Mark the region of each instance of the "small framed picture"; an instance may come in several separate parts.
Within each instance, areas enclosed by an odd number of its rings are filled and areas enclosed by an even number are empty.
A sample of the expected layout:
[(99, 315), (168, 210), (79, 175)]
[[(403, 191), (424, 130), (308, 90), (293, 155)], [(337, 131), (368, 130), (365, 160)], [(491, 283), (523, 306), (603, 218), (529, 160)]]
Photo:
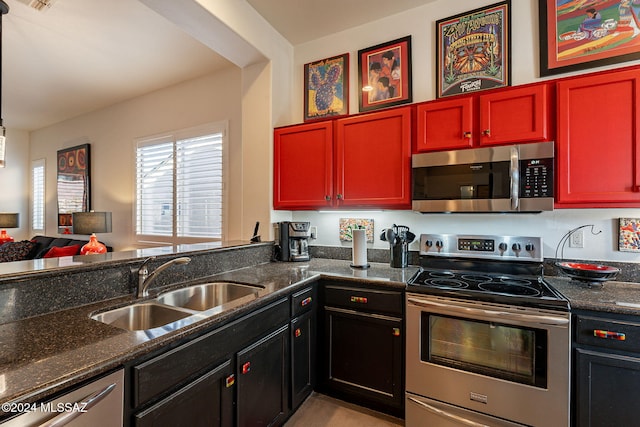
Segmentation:
[(412, 102), (412, 90), (411, 35), (402, 38), (367, 48), (358, 51), (358, 75), (359, 111), (363, 112)]
[(603, 1), (581, 1), (539, 0), (540, 42), (540, 75), (544, 76), (575, 71), (627, 61), (640, 59), (640, 2), (635, 0)]
[(437, 94), (438, 98), (511, 85), (511, 43), (510, 38), (511, 2), (508, 0), (443, 19), (436, 21), (436, 56)]
[(304, 122), (308, 121), (332, 117), (337, 117), (347, 115), (349, 111), (349, 53), (344, 54), (309, 63), (304, 65)]
[(640, 252), (640, 219), (636, 218), (619, 218), (619, 251), (632, 252)]

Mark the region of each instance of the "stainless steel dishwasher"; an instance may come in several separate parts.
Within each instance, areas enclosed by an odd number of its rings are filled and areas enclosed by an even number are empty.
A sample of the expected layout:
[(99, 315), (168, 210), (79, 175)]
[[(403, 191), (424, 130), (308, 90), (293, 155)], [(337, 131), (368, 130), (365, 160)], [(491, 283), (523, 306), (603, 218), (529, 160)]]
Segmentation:
[(2, 427), (63, 427), (93, 427), (97, 426), (106, 427), (123, 426), (124, 370), (119, 370), (50, 401), (36, 403), (28, 407), (29, 411), (1, 423)]

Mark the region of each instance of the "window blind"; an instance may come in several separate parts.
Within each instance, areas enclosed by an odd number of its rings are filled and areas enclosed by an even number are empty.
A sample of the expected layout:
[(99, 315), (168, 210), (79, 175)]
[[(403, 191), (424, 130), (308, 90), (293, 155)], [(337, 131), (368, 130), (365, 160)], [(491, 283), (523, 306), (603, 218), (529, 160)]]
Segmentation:
[(32, 162), (32, 177), (31, 214), (32, 222), (31, 226), (33, 231), (44, 231), (45, 225), (45, 166), (44, 159), (40, 159)]
[(181, 132), (179, 137), (169, 136), (138, 142), (136, 152), (137, 199), (136, 204), (136, 231), (138, 235), (164, 237), (215, 239), (221, 239), (223, 231), (223, 160), (224, 132)]

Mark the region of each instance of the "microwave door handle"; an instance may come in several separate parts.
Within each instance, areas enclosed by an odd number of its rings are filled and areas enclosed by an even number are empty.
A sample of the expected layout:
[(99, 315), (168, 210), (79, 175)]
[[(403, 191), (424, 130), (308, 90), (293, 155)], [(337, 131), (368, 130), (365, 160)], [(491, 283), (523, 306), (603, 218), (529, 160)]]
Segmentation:
[(520, 184), (519, 167), (519, 153), (517, 147), (513, 146), (511, 147), (510, 164), (510, 190), (511, 210), (517, 210), (519, 206), (519, 188)]

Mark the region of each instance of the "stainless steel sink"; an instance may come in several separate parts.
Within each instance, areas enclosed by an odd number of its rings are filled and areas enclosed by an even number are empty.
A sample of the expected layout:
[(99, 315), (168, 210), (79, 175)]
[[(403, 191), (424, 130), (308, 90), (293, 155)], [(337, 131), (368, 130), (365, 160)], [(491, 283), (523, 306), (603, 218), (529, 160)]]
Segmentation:
[(171, 306), (184, 308), (196, 311), (205, 311), (246, 297), (252, 299), (257, 297), (260, 289), (252, 286), (226, 282), (212, 282), (203, 284), (191, 286), (160, 294), (156, 299), (159, 303)]
[(152, 302), (142, 302), (92, 315), (91, 318), (98, 321), (123, 329), (132, 331), (147, 330), (167, 325), (192, 315), (192, 313), (182, 311)]

